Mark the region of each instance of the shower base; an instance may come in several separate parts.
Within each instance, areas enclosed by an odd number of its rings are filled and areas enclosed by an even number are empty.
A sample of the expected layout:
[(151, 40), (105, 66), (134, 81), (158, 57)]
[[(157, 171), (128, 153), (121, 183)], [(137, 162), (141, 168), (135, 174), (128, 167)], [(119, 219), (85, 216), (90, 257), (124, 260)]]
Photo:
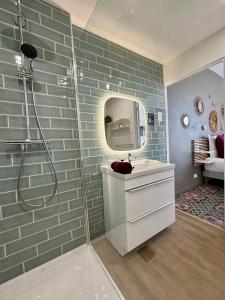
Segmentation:
[(5, 283), (0, 286), (0, 296), (1, 300), (29, 300), (33, 299), (50, 300), (90, 300), (94, 299), (103, 300), (125, 300), (103, 265), (99, 258), (92, 247), (87, 245), (84, 245), (28, 272)]

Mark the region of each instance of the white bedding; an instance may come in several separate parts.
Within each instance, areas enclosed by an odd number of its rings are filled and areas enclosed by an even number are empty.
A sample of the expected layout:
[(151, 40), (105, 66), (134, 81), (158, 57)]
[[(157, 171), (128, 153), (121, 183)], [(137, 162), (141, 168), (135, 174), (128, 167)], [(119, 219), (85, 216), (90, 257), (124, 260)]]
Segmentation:
[(210, 157), (206, 159), (206, 162), (208, 162), (204, 164), (205, 170), (210, 171), (221, 173), (224, 173), (224, 159), (222, 158), (214, 157), (212, 158)]

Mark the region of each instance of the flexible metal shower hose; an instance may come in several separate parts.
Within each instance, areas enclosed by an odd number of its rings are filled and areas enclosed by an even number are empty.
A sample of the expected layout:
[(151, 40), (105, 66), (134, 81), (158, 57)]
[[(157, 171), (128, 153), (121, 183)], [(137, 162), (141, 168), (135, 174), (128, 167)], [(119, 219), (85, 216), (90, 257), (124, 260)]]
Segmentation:
[[(34, 85), (33, 78), (31, 78), (31, 88), (32, 102), (37, 123), (41, 138), (51, 165), (53, 171), (54, 181), (54, 188), (52, 193), (48, 198), (47, 200), (43, 201), (43, 203), (39, 205), (40, 204), (31, 204), (26, 201), (23, 197), (21, 193), (20, 186), (22, 174), (22, 172), (24, 164), (24, 155), (25, 145), (21, 143), (21, 160), (18, 174), (17, 183), (17, 191), (18, 199), (28, 206), (34, 208), (45, 206), (56, 194), (58, 187), (58, 182), (55, 167), (46, 142), (44, 136), (41, 126), (39, 118), (37, 111), (35, 98), (34, 89)], [(27, 89), (24, 89), (24, 92), (27, 93)]]

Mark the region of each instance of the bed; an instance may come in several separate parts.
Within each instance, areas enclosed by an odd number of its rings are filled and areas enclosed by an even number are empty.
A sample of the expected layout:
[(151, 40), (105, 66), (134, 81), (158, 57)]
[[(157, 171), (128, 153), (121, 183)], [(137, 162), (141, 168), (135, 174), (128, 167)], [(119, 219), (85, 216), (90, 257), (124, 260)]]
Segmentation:
[(204, 167), (203, 176), (207, 178), (213, 178), (217, 179), (224, 180), (224, 160), (225, 159), (216, 157), (214, 158), (209, 158), (211, 157), (207, 158), (204, 164)]
[(221, 158), (217, 157), (216, 149), (215, 144), (215, 137), (210, 137), (202, 139), (194, 140), (192, 142), (193, 164), (194, 167), (201, 166), (203, 166), (203, 175), (207, 182), (207, 179), (212, 178), (222, 180), (224, 180), (224, 158)]

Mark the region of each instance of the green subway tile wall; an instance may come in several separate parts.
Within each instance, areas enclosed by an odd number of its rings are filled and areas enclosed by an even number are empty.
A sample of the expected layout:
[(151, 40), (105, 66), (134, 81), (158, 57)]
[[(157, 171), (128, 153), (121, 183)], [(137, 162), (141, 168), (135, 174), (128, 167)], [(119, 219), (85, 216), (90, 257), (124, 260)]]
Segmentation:
[[(145, 58), (102, 38), (80, 28), (73, 26), (73, 32), (75, 48), (75, 52), (78, 69), (78, 85), (79, 101), (81, 116), (82, 137), (84, 150), (85, 175), (87, 196), (89, 211), (89, 217), (91, 238), (94, 238), (104, 233), (104, 215), (101, 174), (100, 171), (100, 165), (104, 163), (109, 159), (116, 158), (120, 159), (127, 158), (128, 152), (121, 153), (109, 150), (105, 143), (104, 134), (104, 123), (103, 110), (105, 98), (115, 95), (129, 97), (133, 99), (138, 99), (145, 107), (146, 113), (150, 112), (155, 114), (155, 125), (147, 127), (147, 139), (145, 147), (140, 151), (134, 153), (135, 157), (157, 159), (163, 162), (167, 160), (166, 114), (166, 112), (163, 78), (163, 70), (162, 65)], [(163, 121), (159, 123), (157, 119), (157, 112), (162, 111)]]
[[(77, 138), (77, 122), (73, 86), (70, 78), (68, 87), (58, 87), (58, 76), (67, 76), (68, 67), (72, 66), (71, 30), (69, 14), (39, 0), (22, 0), (22, 12), (27, 21), (24, 30), (24, 41), (33, 44), (37, 47), (39, 55), (34, 64), (36, 81), (35, 85), (37, 108), (44, 134), (49, 141), (52, 156), (56, 167), (59, 184), (59, 194), (47, 204), (47, 208), (42, 208), (31, 210), (24, 207), (18, 201), (16, 193), (16, 181), (20, 159), (19, 149), (12, 145), (4, 145), (4, 139), (25, 138), (24, 98), (22, 82), (17, 79), (17, 69), (15, 58), (19, 51), (18, 29), (15, 23), (16, 6), (12, 0), (0, 1), (0, 283), (4, 282), (56, 257), (80, 245), (85, 242), (84, 217), (84, 212), (80, 188), (80, 156), (78, 148), (79, 144)], [(28, 148), (25, 158), (25, 166), (23, 174), (23, 197), (33, 203), (40, 203), (49, 195), (52, 185), (51, 169), (46, 154), (41, 146), (33, 146)], [(38, 132), (30, 97), (29, 96), (32, 132), (32, 137), (38, 137)]]

